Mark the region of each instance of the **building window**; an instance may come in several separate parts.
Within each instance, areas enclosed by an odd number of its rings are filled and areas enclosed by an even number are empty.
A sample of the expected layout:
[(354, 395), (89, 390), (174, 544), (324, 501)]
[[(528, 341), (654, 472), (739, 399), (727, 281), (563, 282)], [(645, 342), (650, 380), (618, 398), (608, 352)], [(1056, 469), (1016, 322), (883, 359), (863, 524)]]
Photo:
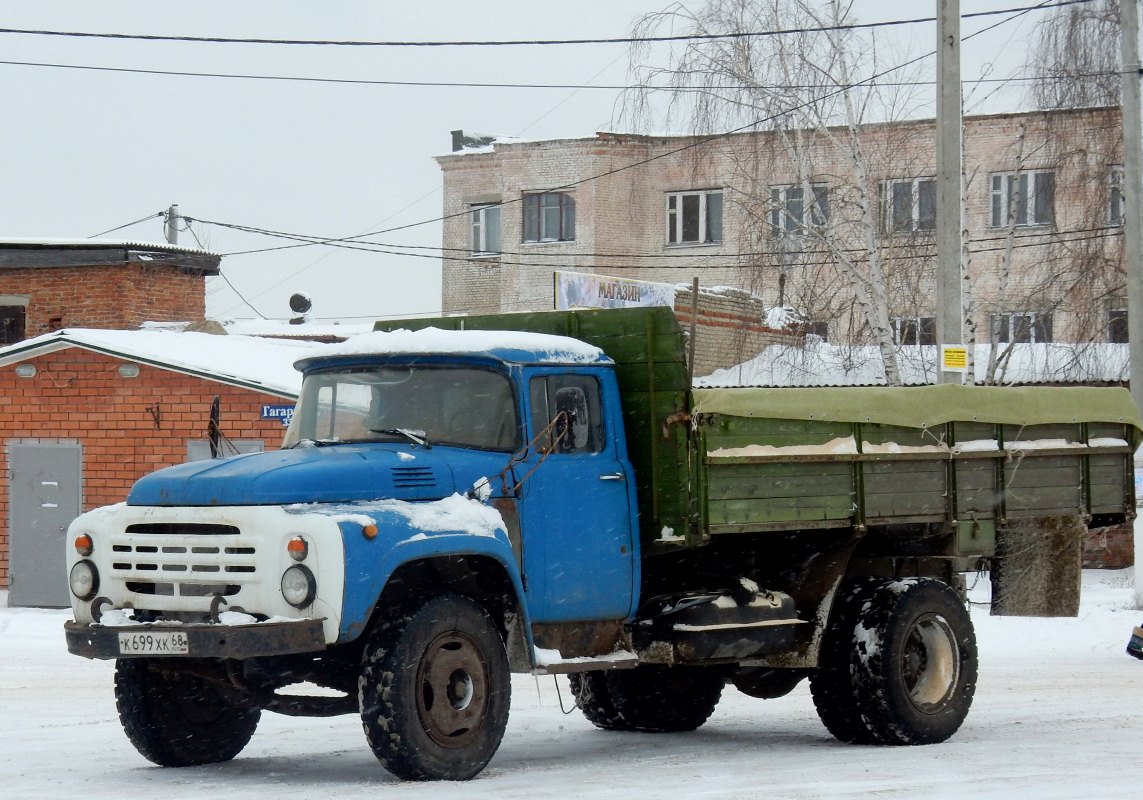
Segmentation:
[(1051, 225), (1054, 217), (1054, 173), (1050, 170), (1026, 170), (1021, 172), (998, 173), (991, 175), (991, 227)]
[(1052, 314), (1037, 312), (1007, 312), (990, 315), (991, 331), (997, 336), (998, 343), (1043, 343), (1052, 341)]
[(705, 191), (675, 192), (667, 194), (667, 244), (693, 244), (718, 243), (722, 241), (722, 191)]
[(776, 235), (800, 233), (810, 227), (824, 227), (830, 218), (830, 193), (829, 186), (816, 183), (810, 187), (814, 195), (813, 201), (809, 203), (809, 214), (806, 213), (806, 191), (804, 186), (773, 186), (770, 190), (770, 225)]
[(1129, 339), (1128, 328), (1128, 313), (1126, 309), (1118, 308), (1108, 310), (1108, 325), (1107, 330), (1108, 342), (1113, 343), (1128, 343)]
[(471, 212), (472, 218), (472, 255), (489, 255), (501, 253), (500, 240), (501, 206), (498, 204), (474, 205)]
[(777, 187), (771, 188), (771, 225), (775, 235), (794, 234), (804, 231), (807, 227), (818, 228), (824, 227), (829, 218), (828, 187), (822, 184), (814, 184), (811, 188), (813, 197), (807, 213), (804, 187), (800, 185)]
[(0, 308), (0, 345), (13, 344), (24, 340), (25, 336), (26, 310), (23, 306), (5, 306)]
[(930, 316), (895, 317), (892, 321), (893, 335), (895, 343), (902, 345), (936, 345), (935, 317)]
[(542, 193), (524, 195), (524, 242), (572, 241), (575, 239), (575, 200), (571, 195), (560, 192)]
[(914, 178), (886, 181), (882, 187), (885, 231), (893, 233), (904, 233), (935, 230), (936, 212), (936, 182), (934, 178)]
[(1124, 172), (1124, 165), (1111, 165), (1109, 172), (1109, 200), (1108, 223), (1112, 226), (1122, 226), (1124, 221), (1124, 204), (1125, 200), (1123, 192)]
[(828, 336), (829, 322), (826, 320), (820, 320), (818, 321), (808, 321), (803, 324), (806, 335), (811, 335), (819, 337), (823, 341), (828, 341)]

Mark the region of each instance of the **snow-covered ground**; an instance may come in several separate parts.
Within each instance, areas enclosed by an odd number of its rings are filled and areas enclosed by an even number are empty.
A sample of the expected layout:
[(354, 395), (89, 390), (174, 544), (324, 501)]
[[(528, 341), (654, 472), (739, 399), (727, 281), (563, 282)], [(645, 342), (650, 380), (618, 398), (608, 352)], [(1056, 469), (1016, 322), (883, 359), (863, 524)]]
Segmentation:
[[(387, 774), (371, 756), (356, 718), (296, 719), (267, 713), (248, 748), (231, 763), (178, 770), (154, 767), (137, 755), (120, 730), (111, 690), (112, 664), (79, 659), (66, 653), (62, 630), (68, 612), (0, 607), (0, 797), (101, 800), (125, 797), (200, 798), (375, 798), (383, 796), (430, 798), (692, 798), (1000, 798), (1137, 798), (1143, 790), (1143, 662), (1127, 657), (1123, 648), (1143, 612), (1134, 609), (1132, 571), (1086, 572), (1079, 619), (990, 618), (986, 605), (972, 607), (980, 648), (980, 680), (973, 709), (960, 733), (944, 745), (907, 748), (850, 746), (835, 742), (818, 722), (805, 684), (784, 699), (752, 700), (729, 687), (711, 720), (696, 733), (676, 735), (607, 733), (594, 729), (578, 712), (562, 715), (553, 679), (515, 676), (512, 715), (504, 743), (486, 771), (469, 784), (401, 784)], [(985, 582), (970, 593), (978, 604), (988, 598)], [(566, 678), (559, 679), (564, 702), (568, 702)]]

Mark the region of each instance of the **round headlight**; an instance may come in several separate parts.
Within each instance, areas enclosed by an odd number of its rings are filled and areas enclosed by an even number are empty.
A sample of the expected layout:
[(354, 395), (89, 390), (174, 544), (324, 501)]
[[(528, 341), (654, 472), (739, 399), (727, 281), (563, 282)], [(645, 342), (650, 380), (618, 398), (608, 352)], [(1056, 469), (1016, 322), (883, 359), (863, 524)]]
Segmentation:
[(99, 586), (98, 574), (94, 564), (89, 561), (80, 561), (73, 565), (69, 575), (69, 583), (71, 591), (79, 600), (86, 600), (94, 597), (98, 590)]
[(297, 608), (304, 608), (312, 603), (316, 595), (316, 582), (312, 572), (306, 566), (296, 565), (286, 570), (282, 575), (281, 584), (281, 591), (284, 598), (289, 604)]

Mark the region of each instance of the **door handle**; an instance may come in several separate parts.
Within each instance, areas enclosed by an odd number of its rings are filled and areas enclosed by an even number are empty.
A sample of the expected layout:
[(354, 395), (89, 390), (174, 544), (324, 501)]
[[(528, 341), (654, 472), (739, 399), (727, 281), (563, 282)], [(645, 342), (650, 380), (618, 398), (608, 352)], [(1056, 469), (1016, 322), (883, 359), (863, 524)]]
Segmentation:
[(622, 473), (613, 473), (611, 474), (605, 474), (600, 476), (600, 480), (607, 481), (624, 481), (626, 476)]

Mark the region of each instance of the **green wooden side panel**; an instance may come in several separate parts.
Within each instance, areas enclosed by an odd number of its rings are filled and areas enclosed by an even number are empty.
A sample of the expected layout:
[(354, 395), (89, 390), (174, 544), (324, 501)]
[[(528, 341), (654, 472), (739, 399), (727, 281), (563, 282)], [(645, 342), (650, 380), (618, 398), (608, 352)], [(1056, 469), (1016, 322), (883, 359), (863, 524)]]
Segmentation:
[(936, 461), (914, 461), (863, 463), (865, 507), (866, 519), (942, 515), (947, 514), (947, 476), (946, 459)]
[(1001, 461), (995, 458), (974, 458), (957, 460), (955, 466), (958, 517), (992, 516), (994, 508), (998, 501), (997, 469)]
[[(1095, 513), (1116, 513), (1122, 508), (1128, 476), (1125, 470), (1124, 455), (1092, 455), (1089, 459), (1090, 512)], [(1133, 493), (1133, 484), (1129, 490)]]
[(1081, 513), (1084, 507), (1081, 458), (1072, 456), (1036, 456), (1034, 451), (1027, 451), (1032, 454), (1006, 460), (1004, 468), (1005, 490), (1005, 509), (1009, 518), (1062, 515)]

